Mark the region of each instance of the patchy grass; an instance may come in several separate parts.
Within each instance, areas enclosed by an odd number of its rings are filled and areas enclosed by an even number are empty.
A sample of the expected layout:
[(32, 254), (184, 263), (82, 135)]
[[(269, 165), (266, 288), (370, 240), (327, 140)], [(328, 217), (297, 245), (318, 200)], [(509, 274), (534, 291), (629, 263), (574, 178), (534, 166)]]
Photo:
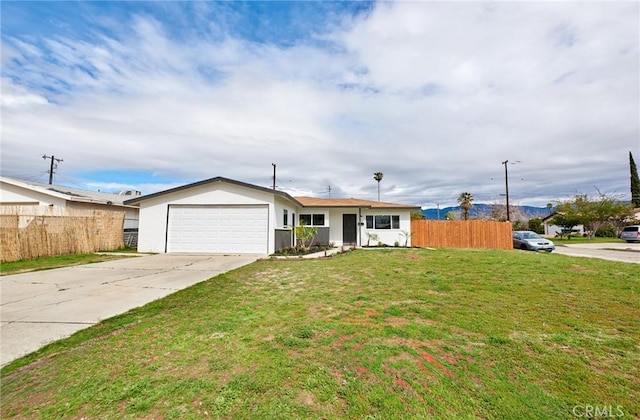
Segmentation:
[(549, 239), (557, 245), (560, 244), (571, 244), (594, 243), (626, 243), (626, 241), (618, 238), (596, 237), (590, 239), (587, 237), (577, 236), (570, 239), (565, 238), (561, 239), (558, 237), (549, 237)]
[[(73, 254), (51, 257), (40, 257), (32, 259), (9, 262), (3, 262), (0, 267), (0, 275), (17, 274), (17, 273), (50, 269), (76, 265), (100, 262), (117, 259), (127, 258), (127, 256), (111, 254)], [(125, 252), (136, 252), (128, 249), (113, 251), (118, 253)]]
[(640, 324), (640, 279), (635, 265), (552, 254), (500, 251), (390, 249), (357, 251), (322, 260), (266, 260), (235, 270), (89, 328), (2, 369), (2, 418), (280, 418), (528, 418), (543, 419), (574, 418), (589, 406), (634, 418), (640, 416)]

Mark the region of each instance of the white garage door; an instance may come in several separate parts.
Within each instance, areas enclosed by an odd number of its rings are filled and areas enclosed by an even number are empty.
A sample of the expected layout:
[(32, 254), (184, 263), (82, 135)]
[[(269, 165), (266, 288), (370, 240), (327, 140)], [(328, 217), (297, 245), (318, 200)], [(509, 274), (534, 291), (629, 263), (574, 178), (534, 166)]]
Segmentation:
[(169, 206), (167, 252), (224, 253), (259, 253), (264, 254), (268, 252), (268, 206)]

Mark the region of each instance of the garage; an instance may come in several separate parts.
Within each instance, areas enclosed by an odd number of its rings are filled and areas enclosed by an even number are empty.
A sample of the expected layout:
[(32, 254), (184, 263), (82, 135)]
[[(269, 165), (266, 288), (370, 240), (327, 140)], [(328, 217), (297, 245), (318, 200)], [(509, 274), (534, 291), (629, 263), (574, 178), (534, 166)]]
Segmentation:
[(167, 240), (167, 252), (212, 253), (254, 253), (263, 254), (268, 252), (268, 205), (170, 205), (168, 213)]

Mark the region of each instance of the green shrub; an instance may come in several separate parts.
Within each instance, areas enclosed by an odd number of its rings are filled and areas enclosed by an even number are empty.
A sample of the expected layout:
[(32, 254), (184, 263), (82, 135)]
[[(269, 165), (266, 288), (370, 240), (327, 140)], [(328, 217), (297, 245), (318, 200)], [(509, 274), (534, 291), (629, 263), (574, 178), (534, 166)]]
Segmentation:
[(611, 225), (606, 225), (598, 228), (595, 233), (595, 236), (598, 237), (614, 238), (617, 237), (617, 233), (615, 227)]
[(544, 228), (543, 223), (541, 218), (533, 218), (528, 221), (529, 226), (529, 230), (533, 231), (539, 234), (544, 234)]

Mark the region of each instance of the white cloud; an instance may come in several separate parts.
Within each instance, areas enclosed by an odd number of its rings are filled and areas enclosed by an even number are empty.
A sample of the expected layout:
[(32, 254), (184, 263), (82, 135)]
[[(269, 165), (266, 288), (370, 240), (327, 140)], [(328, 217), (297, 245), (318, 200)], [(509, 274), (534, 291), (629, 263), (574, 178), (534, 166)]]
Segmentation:
[(1, 85), (2, 95), (0, 98), (0, 102), (3, 108), (8, 109), (18, 109), (36, 106), (40, 105), (44, 105), (48, 103), (47, 99), (40, 95), (29, 92), (28, 90), (21, 86), (15, 86), (7, 78), (1, 78)]
[[(100, 20), (111, 30), (83, 40), (54, 36), (35, 41), (26, 37), (9, 39), (11, 52), (2, 63), (14, 77), (2, 79), (2, 171), (7, 175), (42, 171), (41, 153), (54, 153), (66, 159), (58, 170), (78, 174), (100, 171), (154, 172), (179, 183), (221, 176), (270, 186), (271, 162), (277, 163), (281, 187), (303, 194), (322, 192), (331, 184), (334, 194), (374, 199), (376, 195), (375, 170), (386, 173), (381, 185), (384, 200), (428, 205), (453, 204), (459, 192), (470, 191), (480, 201), (499, 200), (504, 188), (502, 160), (523, 161), (513, 168), (514, 200), (536, 205), (578, 191), (591, 193), (594, 184), (605, 191), (628, 194), (628, 151), (639, 151), (638, 3), (557, 3), (383, 2), (366, 14), (331, 25), (332, 32), (284, 46), (231, 36), (229, 21), (202, 19), (201, 26), (216, 28), (206, 36), (195, 30), (179, 38), (169, 23), (141, 13), (130, 16), (130, 26), (103, 16)], [(138, 183), (116, 182), (148, 193), (162, 186), (151, 181)], [(87, 179), (88, 183), (110, 185), (108, 180)]]

